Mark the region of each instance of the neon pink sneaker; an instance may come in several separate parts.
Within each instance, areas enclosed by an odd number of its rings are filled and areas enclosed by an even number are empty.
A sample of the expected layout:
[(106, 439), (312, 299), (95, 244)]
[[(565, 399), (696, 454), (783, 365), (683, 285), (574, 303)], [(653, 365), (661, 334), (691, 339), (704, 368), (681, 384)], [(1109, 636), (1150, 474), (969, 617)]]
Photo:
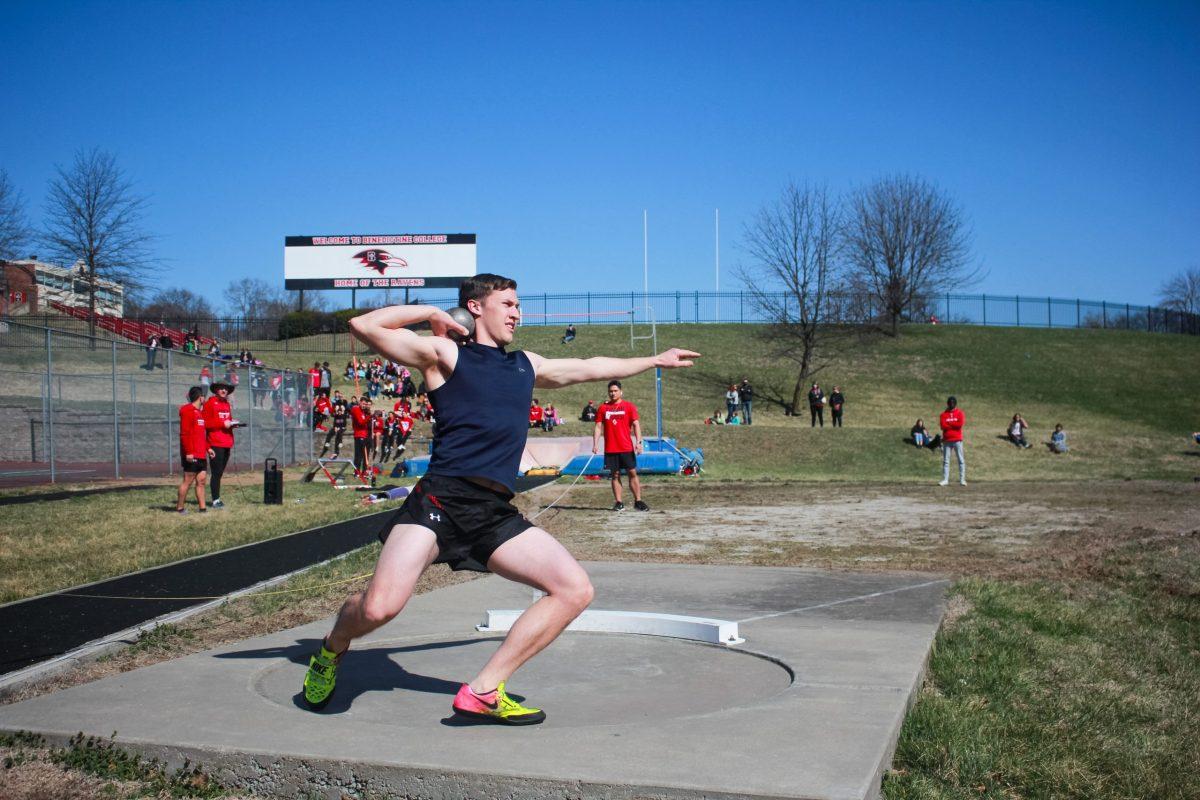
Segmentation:
[(505, 682), (500, 682), (496, 690), (482, 694), (476, 694), (468, 684), (463, 684), (452, 703), (455, 712), (462, 715), (509, 725), (528, 725), (542, 723), (547, 716), (540, 709), (523, 707), (505, 693)]

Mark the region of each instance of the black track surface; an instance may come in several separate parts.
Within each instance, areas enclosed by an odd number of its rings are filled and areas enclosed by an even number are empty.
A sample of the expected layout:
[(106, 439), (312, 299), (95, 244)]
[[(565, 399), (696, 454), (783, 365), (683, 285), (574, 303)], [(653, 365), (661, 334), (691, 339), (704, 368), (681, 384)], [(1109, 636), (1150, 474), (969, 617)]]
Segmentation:
[(376, 535), (391, 510), (224, 551), (0, 607), (0, 641), (6, 642), (0, 660), (0, 674), (14, 671), (165, 614), (201, 604), (204, 600), (100, 599), (71, 595), (96, 595), (140, 598), (221, 596), (350, 551), (376, 540)]
[[(377, 540), (377, 535), (387, 516), (399, 508), (397, 503), (385, 511), (135, 573), (62, 592), (0, 606), (0, 641), (6, 643), (0, 656), (0, 674), (12, 672), (72, 650), (80, 646), (169, 613), (195, 606), (207, 601), (154, 599), (172, 597), (218, 597), (252, 586), (257, 583), (339, 556)], [(556, 478), (542, 476), (518, 479), (517, 491), (525, 491)], [(73, 595), (101, 595), (107, 597), (152, 599), (100, 599)]]

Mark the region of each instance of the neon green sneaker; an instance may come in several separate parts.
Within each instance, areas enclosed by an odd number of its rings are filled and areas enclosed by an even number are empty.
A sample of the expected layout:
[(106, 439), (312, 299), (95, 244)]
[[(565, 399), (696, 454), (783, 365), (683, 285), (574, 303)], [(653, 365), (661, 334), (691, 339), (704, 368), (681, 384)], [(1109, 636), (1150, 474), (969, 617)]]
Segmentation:
[(323, 641), (319, 651), (311, 657), (309, 667), (304, 680), (304, 699), (311, 710), (319, 710), (329, 703), (335, 689), (337, 669), (343, 654), (337, 654), (327, 649)]
[(507, 725), (528, 725), (542, 723), (547, 715), (539, 709), (524, 707), (505, 693), (505, 682), (500, 682), (496, 690), (483, 694), (476, 694), (468, 684), (463, 684), (452, 703), (454, 711), (465, 716), (484, 719)]

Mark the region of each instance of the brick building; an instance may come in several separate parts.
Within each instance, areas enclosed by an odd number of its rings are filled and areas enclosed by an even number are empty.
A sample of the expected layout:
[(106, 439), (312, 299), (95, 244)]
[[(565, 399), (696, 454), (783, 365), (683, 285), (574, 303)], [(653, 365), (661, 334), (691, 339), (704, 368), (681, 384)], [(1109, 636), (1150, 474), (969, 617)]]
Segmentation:
[[(35, 255), (26, 260), (0, 261), (0, 287), (3, 291), (0, 301), (0, 311), (12, 315), (48, 313), (51, 302), (87, 309), (89, 305), (87, 268), (81, 260), (70, 268), (38, 261)], [(96, 279), (96, 311), (101, 314), (119, 317), (124, 314), (124, 290), (121, 284), (103, 279)]]

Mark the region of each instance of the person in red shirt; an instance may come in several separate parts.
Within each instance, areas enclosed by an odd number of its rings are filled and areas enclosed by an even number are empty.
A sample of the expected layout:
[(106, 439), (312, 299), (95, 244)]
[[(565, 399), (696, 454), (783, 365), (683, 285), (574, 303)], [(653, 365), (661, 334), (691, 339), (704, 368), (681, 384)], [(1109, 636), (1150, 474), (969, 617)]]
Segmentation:
[(354, 468), (363, 479), (371, 475), (368, 451), (371, 428), (372, 400), (364, 395), (356, 405), (352, 404), (350, 410), (354, 444)]
[(649, 507), (641, 498), (640, 482), (636, 471), (636, 454), (642, 453), (642, 438), (638, 413), (635, 405), (623, 399), (623, 391), (620, 381), (613, 380), (608, 383), (608, 401), (601, 404), (597, 412), (593, 441), (593, 453), (599, 453), (599, 439), (604, 436), (605, 467), (610, 473), (612, 490), (615, 501), (613, 511), (624, 511), (620, 473), (623, 469), (628, 476), (630, 490), (634, 497), (634, 508), (640, 511), (649, 511)]
[(234, 419), (228, 397), (235, 387), (228, 382), (220, 381), (212, 384), (213, 395), (205, 402), (203, 411), (208, 444), (213, 453), (209, 465), (213, 498), (212, 508), (223, 508), (225, 505), (220, 497), (220, 481), (229, 459), (234, 443), (232, 429), (240, 424)]
[(328, 396), (322, 394), (318, 394), (315, 400), (313, 409), (314, 413), (313, 420), (313, 426), (315, 430), (323, 431), (327, 430), (324, 423), (328, 415), (332, 413), (332, 404)]
[(178, 489), (176, 512), (185, 513), (186, 495), (193, 484), (200, 513), (206, 511), (204, 485), (206, 477), (207, 459), (213, 456), (213, 451), (208, 447), (205, 429), (205, 420), (201, 408), (204, 398), (204, 390), (199, 386), (192, 386), (188, 392), (188, 402), (179, 407), (181, 464), (183, 471), (183, 477)]
[(956, 397), (950, 396), (947, 400), (947, 407), (940, 417), (940, 425), (942, 432), (943, 474), (939, 486), (945, 486), (949, 484), (950, 452), (954, 452), (956, 456), (959, 470), (959, 483), (963, 486), (967, 485), (965, 480), (966, 470), (963, 449), (963, 435), (962, 431), (965, 423), (965, 416), (963, 412), (958, 406)]
[(320, 362), (314, 362), (313, 367), (308, 370), (308, 372), (312, 389), (314, 395), (320, 394), (321, 382), (321, 367)]
[(531, 402), (529, 413), (529, 425), (531, 428), (538, 427), (542, 427), (544, 416), (543, 409), (535, 397)]

